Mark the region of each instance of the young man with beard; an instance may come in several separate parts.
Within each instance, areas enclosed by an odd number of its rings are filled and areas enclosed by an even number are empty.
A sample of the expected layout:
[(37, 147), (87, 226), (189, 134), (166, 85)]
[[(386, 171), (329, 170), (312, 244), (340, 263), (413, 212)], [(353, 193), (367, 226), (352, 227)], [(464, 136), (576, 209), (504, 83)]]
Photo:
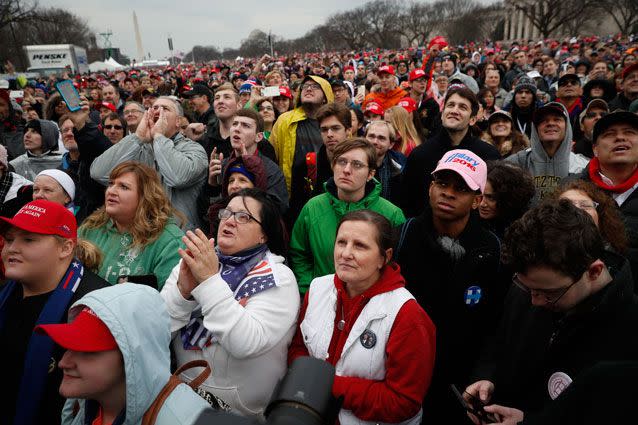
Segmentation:
[(187, 219), (186, 228), (193, 229), (200, 226), (200, 219), (197, 212), (197, 198), (206, 179), (208, 161), (203, 147), (179, 133), (178, 117), (184, 115), (180, 104), (168, 97), (159, 97), (150, 110), (146, 112), (135, 134), (127, 136), (94, 160), (90, 169), (92, 178), (104, 185), (109, 184), (109, 176), (113, 168), (122, 162), (130, 160), (137, 161), (156, 169), (160, 176), (169, 198), (175, 208), (185, 214)]
[(448, 385), (469, 382), (471, 368), (480, 351), (486, 337), (495, 326), (500, 313), (506, 284), (500, 270), (500, 244), (497, 237), (483, 228), (477, 214), (472, 212), (480, 206), (487, 179), (487, 166), (481, 157), (466, 149), (455, 149), (445, 153), (432, 174), (433, 180), (429, 186), (429, 205), (421, 215), (406, 222), (401, 229), (401, 236), (397, 250), (397, 261), (406, 280), (406, 287), (430, 316), (437, 329), (436, 358), (432, 383), (424, 402), (423, 423), (464, 423), (464, 414)]
[(60, 204), (44, 200), (36, 200), (25, 205), (11, 218), (3, 218), (1, 231), (5, 241), (2, 251), (5, 273), (8, 282), (0, 288), (0, 340), (3, 348), (0, 352), (0, 360), (6, 367), (4, 379), (10, 389), (0, 400), (3, 424), (59, 424), (64, 399), (58, 395), (57, 389), (63, 377), (62, 371), (57, 365), (64, 352), (57, 348), (49, 337), (37, 335), (33, 331), (35, 325), (47, 323), (66, 323), (67, 311), (72, 304), (90, 291), (110, 286), (107, 282), (85, 268), (75, 256), (77, 245), (77, 225), (74, 215)]
[(553, 192), (563, 179), (570, 175), (579, 174), (587, 166), (588, 158), (570, 151), (573, 138), (572, 130), (567, 111), (562, 104), (552, 101), (536, 111), (530, 139), (531, 147), (508, 157), (506, 161), (510, 162), (529, 172), (533, 176), (536, 189), (536, 201)]
[(400, 204), (406, 216), (413, 217), (422, 213), (427, 204), (428, 192), (432, 178), (431, 174), (440, 158), (447, 152), (453, 149), (466, 149), (486, 160), (500, 159), (500, 155), (495, 147), (481, 140), (472, 134), (470, 127), (474, 125), (479, 108), (478, 100), (472, 91), (463, 86), (451, 87), (445, 97), (443, 110), (441, 114), (442, 128), (425, 142), (415, 148), (409, 156), (403, 171), (400, 199)]
[(264, 122), (260, 115), (252, 109), (240, 109), (232, 118), (230, 141), (233, 149), (229, 157), (224, 157), (222, 153), (218, 158), (212, 158), (209, 164), (209, 170), (208, 185), (221, 190), (218, 181), (224, 181), (225, 176), (221, 175), (228, 161), (245, 155), (259, 156), (263, 163), (265, 169), (267, 181), (267, 192), (273, 195), (278, 201), (280, 209), (284, 214), (288, 207), (288, 194), (286, 189), (285, 180), (281, 170), (273, 161), (258, 151), (258, 144), (263, 140)]
[(378, 68), (377, 73), (380, 83), (381, 90), (375, 93), (371, 93), (365, 96), (364, 106), (371, 102), (376, 102), (385, 110), (397, 104), (401, 98), (407, 96), (406, 92), (398, 86), (397, 77), (396, 78), (394, 67), (390, 65), (385, 65)]
[(302, 82), (296, 104), (296, 108), (281, 115), (275, 123), (269, 140), (275, 149), (279, 165), (283, 172), (290, 197), (288, 225), (291, 225), (312, 193), (306, 182), (308, 178), (312, 179), (316, 162), (312, 162), (323, 143), (318, 123), (316, 119), (316, 113), (321, 106), (334, 101), (334, 96), (329, 82), (323, 78), (314, 75), (305, 77)]

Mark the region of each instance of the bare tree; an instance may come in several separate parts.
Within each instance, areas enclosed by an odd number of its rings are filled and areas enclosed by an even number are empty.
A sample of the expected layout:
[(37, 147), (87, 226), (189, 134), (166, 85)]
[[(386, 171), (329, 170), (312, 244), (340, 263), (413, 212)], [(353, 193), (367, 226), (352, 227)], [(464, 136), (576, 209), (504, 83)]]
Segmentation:
[(347, 44), (350, 49), (360, 49), (366, 46), (369, 33), (367, 25), (362, 17), (365, 12), (362, 6), (351, 10), (335, 14), (329, 17), (325, 25)]
[(369, 29), (368, 33), (370, 40), (375, 47), (388, 48), (394, 48), (400, 46), (399, 30), (402, 24), (400, 17), (400, 6), (396, 0), (374, 0), (363, 5), (363, 14), (357, 18), (364, 22)]
[(571, 22), (578, 19), (582, 14), (586, 14), (590, 9), (595, 8), (600, 0), (520, 0), (512, 3), (515, 10), (520, 10), (538, 30), (544, 38), (548, 37), (558, 29), (566, 26)]
[(24, 22), (33, 19), (38, 8), (38, 1), (21, 0), (0, 0), (0, 30), (11, 24)]
[(629, 34), (633, 31), (638, 31), (638, 0), (600, 0), (600, 3), (603, 10), (611, 16), (617, 25), (621, 33), (625, 34)]
[(415, 44), (421, 46), (426, 45), (431, 33), (432, 33), (442, 18), (443, 10), (432, 3), (424, 3), (416, 0), (412, 0), (404, 7), (400, 17), (402, 25), (399, 27), (398, 32), (405, 37), (410, 45)]
[(45, 9), (39, 9), (34, 13), (33, 18), (19, 25), (19, 30), (24, 44), (73, 44), (88, 48), (91, 43), (91, 31), (87, 24), (86, 20), (66, 10), (58, 8), (49, 8)]

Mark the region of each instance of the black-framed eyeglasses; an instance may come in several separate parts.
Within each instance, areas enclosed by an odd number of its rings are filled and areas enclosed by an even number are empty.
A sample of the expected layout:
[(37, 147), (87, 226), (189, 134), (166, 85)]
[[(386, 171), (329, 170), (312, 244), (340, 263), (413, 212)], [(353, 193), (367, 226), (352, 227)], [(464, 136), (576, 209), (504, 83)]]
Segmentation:
[(235, 212), (225, 208), (219, 210), (218, 215), (219, 220), (226, 220), (233, 216), (236, 222), (240, 224), (247, 224), (250, 220), (254, 220), (256, 222), (261, 226), (262, 224), (261, 222), (248, 212), (240, 211)]
[(532, 289), (527, 287), (518, 277), (516, 272), (512, 277), (512, 281), (519, 289), (533, 297), (536, 296), (542, 296), (544, 299), (547, 305), (553, 305), (557, 303), (574, 285), (581, 281), (581, 278), (574, 281), (569, 285), (567, 287), (554, 289), (545, 290), (537, 289)]

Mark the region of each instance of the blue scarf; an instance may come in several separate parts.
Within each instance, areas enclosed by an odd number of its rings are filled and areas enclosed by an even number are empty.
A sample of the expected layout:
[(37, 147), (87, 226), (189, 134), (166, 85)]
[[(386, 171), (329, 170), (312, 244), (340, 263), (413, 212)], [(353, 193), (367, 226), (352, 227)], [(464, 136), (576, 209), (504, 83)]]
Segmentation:
[[(20, 386), (18, 392), (14, 425), (33, 425), (42, 398), (47, 379), (50, 360), (54, 346), (53, 340), (48, 335), (32, 334), (28, 344)], [(76, 290), (83, 276), (84, 268), (80, 261), (74, 259), (56, 288), (50, 296), (38, 318), (36, 325), (60, 323)], [(5, 327), (6, 302), (19, 283), (10, 280), (0, 291), (0, 328)]]
[[(248, 298), (276, 286), (274, 276), (269, 262), (265, 260), (267, 249), (266, 245), (262, 244), (230, 256), (224, 255), (216, 249), (220, 264), (220, 276), (228, 285), (237, 301)], [(201, 350), (216, 340), (211, 332), (204, 327), (201, 312), (197, 311), (186, 326), (181, 331), (181, 337), (184, 349), (189, 350)]]

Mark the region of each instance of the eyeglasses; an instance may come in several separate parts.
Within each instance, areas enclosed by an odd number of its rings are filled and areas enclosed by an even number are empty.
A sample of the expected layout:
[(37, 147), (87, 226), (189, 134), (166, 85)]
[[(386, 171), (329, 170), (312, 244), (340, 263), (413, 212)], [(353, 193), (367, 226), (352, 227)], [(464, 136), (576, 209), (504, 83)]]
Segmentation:
[(595, 210), (599, 207), (599, 203), (595, 201), (580, 201), (570, 200), (571, 203), (578, 208), (586, 210)]
[(120, 125), (104, 125), (103, 128), (107, 130), (110, 130), (114, 128), (117, 130), (121, 130), (124, 128)]
[(512, 277), (512, 282), (520, 289), (531, 296), (542, 296), (544, 299), (547, 305), (553, 305), (557, 303), (574, 285), (578, 283), (582, 279), (578, 279), (572, 282), (571, 284), (564, 288), (550, 289), (546, 290), (528, 288), (518, 277), (516, 272)]
[(125, 110), (123, 111), (123, 115), (126, 115), (143, 114), (144, 112), (137, 109), (133, 109), (135, 110)]
[(353, 169), (356, 170), (360, 170), (368, 167), (368, 165), (363, 163), (363, 162), (356, 160), (349, 160), (345, 158), (340, 157), (335, 160), (335, 165), (341, 168), (345, 168), (350, 164)]
[(256, 222), (260, 225), (263, 224), (248, 212), (240, 211), (235, 212), (225, 208), (218, 211), (218, 218), (221, 220), (226, 220), (233, 216), (236, 222), (240, 224), (247, 224), (250, 220), (254, 220)]
[(334, 133), (342, 130), (346, 128), (341, 125), (336, 125), (332, 126), (328, 126), (320, 127), (320, 132), (325, 134), (326, 133), (330, 132), (330, 131)]
[(306, 90), (315, 91), (321, 90), (321, 86), (317, 84), (304, 84), (300, 87), (302, 91)]

